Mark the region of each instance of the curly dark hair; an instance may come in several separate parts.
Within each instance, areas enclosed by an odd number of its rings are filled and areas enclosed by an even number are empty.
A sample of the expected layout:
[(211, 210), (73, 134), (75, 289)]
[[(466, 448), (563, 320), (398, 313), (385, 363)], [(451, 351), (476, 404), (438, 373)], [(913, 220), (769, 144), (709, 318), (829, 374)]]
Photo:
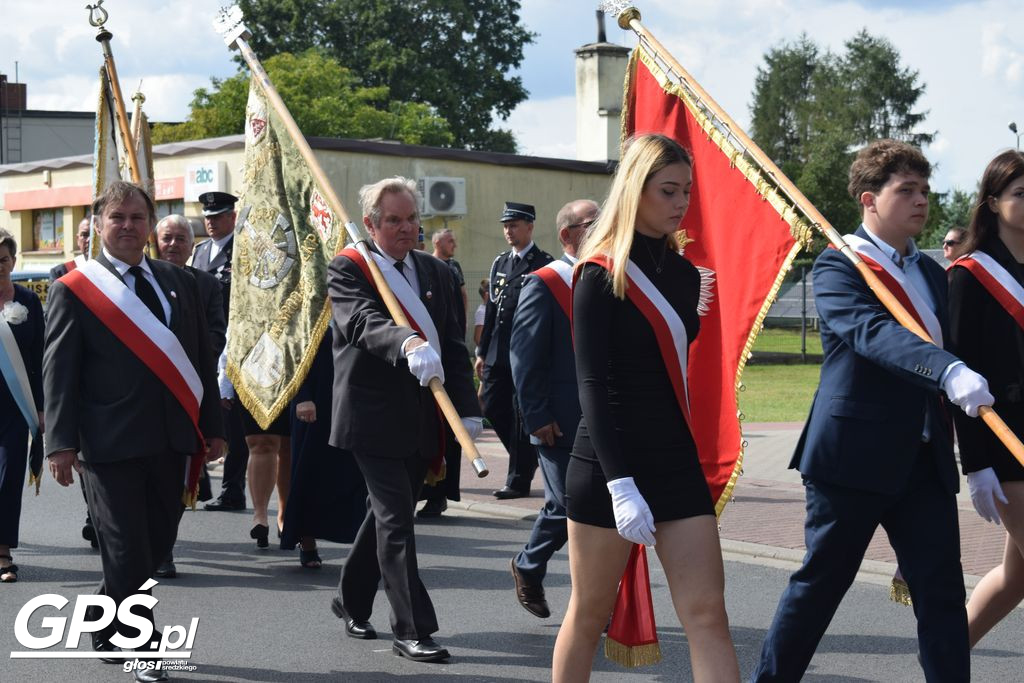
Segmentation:
[(848, 192), (854, 200), (859, 202), (860, 195), (865, 192), (878, 193), (892, 175), (898, 173), (914, 173), (929, 179), (931, 172), (931, 165), (918, 148), (907, 143), (890, 139), (880, 139), (871, 143), (859, 151), (849, 170)]

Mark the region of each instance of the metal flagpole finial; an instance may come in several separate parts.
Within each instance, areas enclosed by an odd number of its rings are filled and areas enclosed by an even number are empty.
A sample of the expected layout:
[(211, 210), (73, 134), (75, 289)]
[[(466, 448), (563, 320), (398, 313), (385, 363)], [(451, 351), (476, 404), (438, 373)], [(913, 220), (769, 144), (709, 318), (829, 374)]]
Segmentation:
[(132, 98), (133, 101), (138, 101), (140, 104), (145, 102), (146, 99), (144, 95), (141, 90), (142, 86), (142, 81), (141, 78), (136, 91), (133, 95)]
[(626, 30), (630, 30), (630, 21), (634, 19), (640, 20), (641, 16), (640, 11), (628, 0), (605, 0), (599, 4), (599, 9), (609, 15), (617, 18), (617, 22), (620, 28)]
[(238, 39), (246, 40), (252, 36), (245, 25), (242, 10), (237, 4), (227, 7), (222, 7), (213, 21), (214, 28), (222, 37), (229, 48), (234, 48)]
[(103, 0), (97, 0), (96, 5), (86, 5), (85, 8), (90, 11), (89, 22), (92, 26), (99, 28), (101, 31), (104, 30), (104, 25), (109, 16), (108, 12), (102, 8)]

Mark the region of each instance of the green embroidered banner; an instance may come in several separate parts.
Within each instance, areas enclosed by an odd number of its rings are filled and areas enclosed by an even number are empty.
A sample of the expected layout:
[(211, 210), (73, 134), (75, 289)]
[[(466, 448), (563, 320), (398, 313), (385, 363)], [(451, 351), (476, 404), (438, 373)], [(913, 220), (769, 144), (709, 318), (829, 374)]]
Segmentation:
[(259, 84), (252, 80), (246, 111), (245, 136), (244, 190), (240, 198), (234, 238), (226, 371), (240, 400), (263, 428), (268, 427), (294, 396), (309, 369), (331, 316), (326, 287), (326, 267), (345, 243), (344, 226), (332, 212), (278, 115), (270, 108)]

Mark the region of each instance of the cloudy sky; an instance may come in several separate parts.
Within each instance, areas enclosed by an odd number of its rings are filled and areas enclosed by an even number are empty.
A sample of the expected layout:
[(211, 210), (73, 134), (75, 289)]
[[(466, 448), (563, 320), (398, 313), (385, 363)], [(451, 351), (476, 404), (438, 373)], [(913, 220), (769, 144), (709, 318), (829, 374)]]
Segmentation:
[[(918, 70), (927, 89), (920, 105), (929, 112), (925, 128), (939, 132), (926, 154), (939, 165), (932, 184), (935, 189), (973, 188), (987, 161), (999, 151), (1016, 143), (1007, 123), (1014, 120), (1024, 129), (1024, 3), (1005, 0), (964, 1), (946, 0), (636, 0), (645, 24), (736, 120), (746, 127), (754, 75), (767, 49), (806, 33), (821, 45), (841, 52), (843, 42), (863, 27), (892, 41), (902, 53), (904, 64)], [(152, 120), (181, 120), (186, 116), (193, 89), (209, 84), (210, 76), (227, 77), (236, 71), (229, 52), (210, 26), (212, 17), (227, 0), (105, 0), (123, 90), (132, 93), (141, 78)], [(19, 80), (28, 84), (30, 109), (90, 110), (94, 107), (100, 52), (81, 0), (49, 0), (41, 2), (2, 0), (0, 71), (13, 77), (17, 61)], [(573, 49), (595, 39), (594, 0), (522, 0), (523, 23), (538, 36), (528, 49), (520, 72), (531, 95), (504, 125), (515, 130), (524, 154), (573, 158), (575, 154)], [(609, 40), (632, 47), (636, 39), (609, 23)]]

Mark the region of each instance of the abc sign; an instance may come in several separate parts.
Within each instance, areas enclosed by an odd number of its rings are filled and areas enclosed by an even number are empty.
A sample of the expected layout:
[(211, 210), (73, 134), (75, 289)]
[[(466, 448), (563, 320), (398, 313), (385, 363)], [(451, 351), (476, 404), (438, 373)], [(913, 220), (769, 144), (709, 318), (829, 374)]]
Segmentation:
[(214, 169), (207, 167), (202, 167), (197, 169), (193, 170), (193, 177), (190, 179), (193, 184), (204, 184), (212, 182), (214, 179)]

